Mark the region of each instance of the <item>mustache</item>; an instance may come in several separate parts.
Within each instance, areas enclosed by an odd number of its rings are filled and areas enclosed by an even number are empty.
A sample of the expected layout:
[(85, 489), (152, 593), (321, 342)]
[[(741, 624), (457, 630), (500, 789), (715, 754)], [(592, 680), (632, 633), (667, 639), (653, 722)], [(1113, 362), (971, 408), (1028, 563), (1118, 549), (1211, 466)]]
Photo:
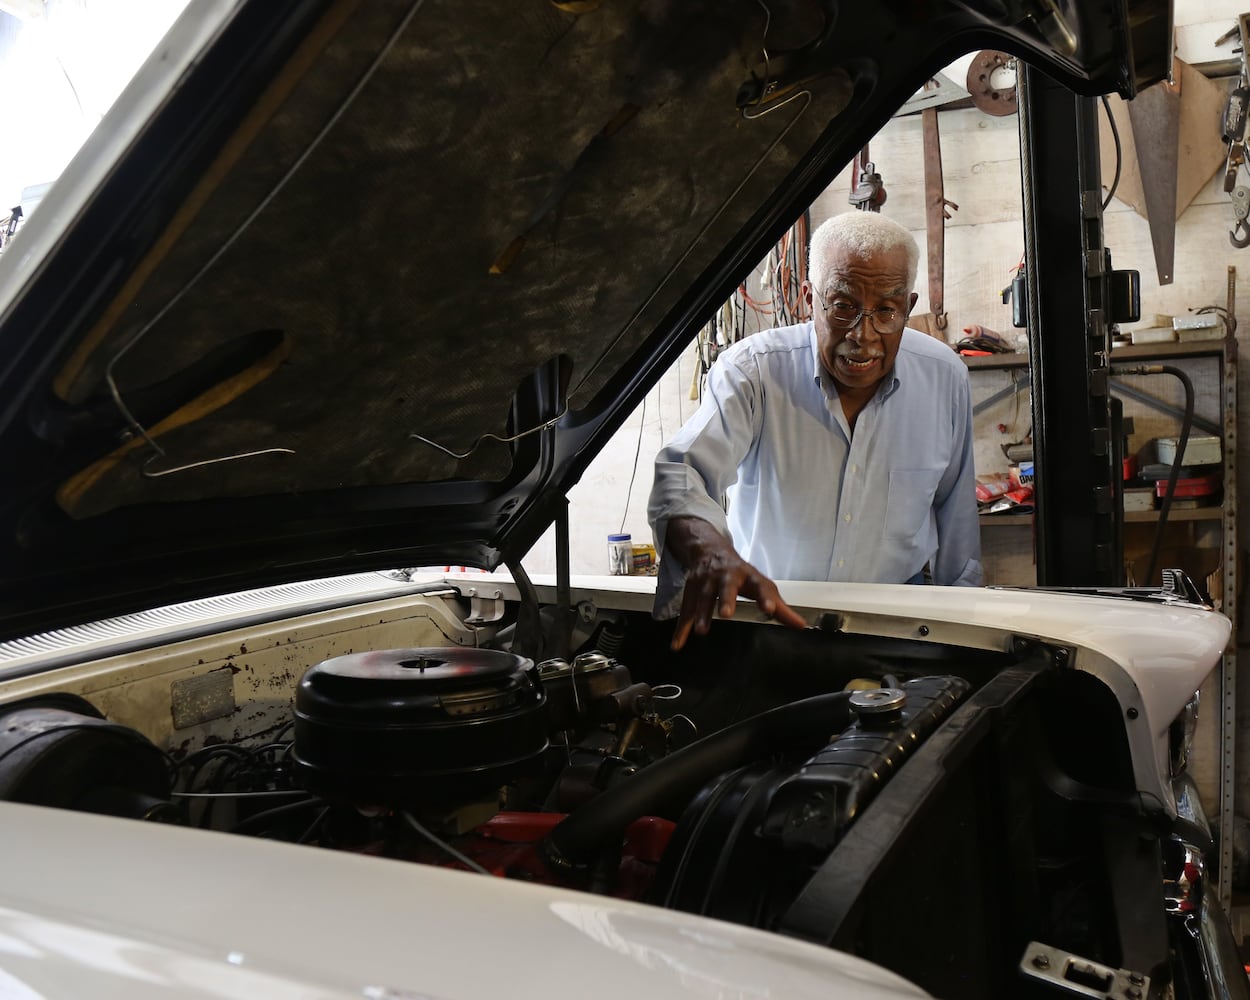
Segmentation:
[(840, 345), (835, 351), (835, 356), (861, 361), (882, 358), (885, 355), (881, 352), (870, 351), (866, 352), (858, 351), (852, 348), (848, 348)]

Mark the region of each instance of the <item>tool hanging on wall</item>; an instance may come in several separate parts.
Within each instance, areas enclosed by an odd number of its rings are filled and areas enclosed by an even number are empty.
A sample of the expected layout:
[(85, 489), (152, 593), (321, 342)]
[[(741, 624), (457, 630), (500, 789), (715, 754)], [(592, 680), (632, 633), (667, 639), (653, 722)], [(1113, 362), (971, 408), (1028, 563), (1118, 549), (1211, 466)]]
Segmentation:
[(20, 205), (13, 207), (9, 215), (0, 219), (0, 250), (5, 247), (15, 234), (23, 217), (23, 211)]
[(1128, 103), (1129, 118), (1132, 125), (1159, 285), (1171, 284), (1173, 278), (1177, 205), (1177, 180), (1181, 119), (1181, 74), (1179, 65), (1174, 62), (1170, 78), (1144, 90)]
[(994, 117), (1007, 116), (1018, 112), (1018, 101), (1015, 82), (1016, 78), (1016, 66), (1014, 57), (1006, 53), (993, 50), (984, 50), (975, 56), (967, 72), (966, 87), (974, 105), (980, 110)]
[(876, 170), (875, 164), (870, 160), (869, 147), (867, 143), (855, 158), (855, 169), (848, 201), (857, 210), (879, 212), (887, 199), (887, 195), (881, 175)]
[(921, 111), (924, 162), (928, 271), (929, 310), (927, 314), (912, 317), (909, 325), (921, 329), (938, 339), (944, 339), (948, 322), (944, 304), (944, 223), (952, 217), (949, 210), (958, 210), (958, 205), (945, 198), (937, 108), (930, 107)]
[[(1161, 285), (1173, 280), (1175, 222), (1226, 162), (1228, 148), (1211, 123), (1219, 121), (1228, 99), (1228, 86), (1207, 78), (1201, 71), (1179, 60), (1173, 60), (1175, 85), (1162, 80), (1127, 103), (1114, 94), (1105, 99), (1106, 117), (1099, 122), (1101, 170), (1106, 195), (1105, 210), (1110, 210), (1112, 197), (1148, 221)], [(1158, 112), (1150, 111), (1153, 102)]]
[(1237, 25), (1218, 40), (1217, 45), (1236, 38), (1240, 41), (1241, 69), (1237, 85), (1230, 91), (1222, 119), (1221, 135), (1228, 148), (1225, 166), (1223, 189), (1229, 194), (1234, 214), (1234, 224), (1229, 236), (1231, 245), (1240, 248), (1250, 247), (1250, 227), (1247, 223), (1247, 215), (1250, 210), (1250, 187), (1237, 183), (1241, 168), (1246, 161), (1247, 110), (1250, 103), (1250, 70), (1247, 65), (1247, 44), (1250, 39), (1249, 15), (1244, 14), (1239, 17)]

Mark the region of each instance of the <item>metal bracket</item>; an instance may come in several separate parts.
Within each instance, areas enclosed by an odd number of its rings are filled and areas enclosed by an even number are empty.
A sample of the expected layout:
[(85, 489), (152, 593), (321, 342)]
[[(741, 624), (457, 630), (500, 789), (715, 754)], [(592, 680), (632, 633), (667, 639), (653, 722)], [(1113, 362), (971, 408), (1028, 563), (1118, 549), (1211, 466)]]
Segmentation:
[(501, 620), (505, 611), (505, 603), (502, 597), (502, 592), (498, 589), (493, 589), (488, 593), (484, 591), (480, 593), (477, 588), (472, 587), (463, 592), (470, 600), (470, 613), (465, 619), (466, 624), (479, 625), (492, 623)]
[(1130, 970), (1113, 968), (1037, 942), (1029, 942), (1019, 966), (1020, 972), (1027, 977), (1058, 987), (1073, 996), (1093, 998), (1097, 1000), (1141, 1000), (1149, 994), (1150, 978), (1144, 974)]

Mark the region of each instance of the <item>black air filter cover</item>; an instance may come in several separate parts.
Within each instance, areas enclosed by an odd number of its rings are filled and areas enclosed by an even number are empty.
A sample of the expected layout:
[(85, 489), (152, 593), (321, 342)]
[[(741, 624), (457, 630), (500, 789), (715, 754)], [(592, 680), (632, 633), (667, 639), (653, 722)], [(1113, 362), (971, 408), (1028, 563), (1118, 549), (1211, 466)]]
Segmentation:
[(547, 748), (545, 698), (532, 660), (506, 652), (452, 647), (375, 651), (335, 657), (310, 668), (300, 682), (295, 699), (294, 758), (304, 786), (326, 797), (361, 804), (403, 806), (470, 799), (506, 783)]

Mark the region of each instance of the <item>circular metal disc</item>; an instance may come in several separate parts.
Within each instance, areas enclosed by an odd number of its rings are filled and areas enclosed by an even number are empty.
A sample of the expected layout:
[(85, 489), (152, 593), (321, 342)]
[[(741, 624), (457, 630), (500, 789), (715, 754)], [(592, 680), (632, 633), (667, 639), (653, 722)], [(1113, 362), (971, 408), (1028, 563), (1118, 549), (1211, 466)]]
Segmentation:
[(906, 695), (903, 690), (896, 688), (877, 688), (868, 690), (854, 691), (849, 700), (851, 705), (860, 716), (880, 715), (899, 711), (906, 705)]
[[(1013, 57), (1003, 52), (987, 50), (977, 54), (968, 70), (966, 88), (975, 106), (979, 109), (993, 116), (1005, 116), (1016, 113), (1018, 109), (1016, 89), (1014, 82)], [(1003, 76), (1008, 76), (1012, 82), (1006, 86), (1002, 81)]]

